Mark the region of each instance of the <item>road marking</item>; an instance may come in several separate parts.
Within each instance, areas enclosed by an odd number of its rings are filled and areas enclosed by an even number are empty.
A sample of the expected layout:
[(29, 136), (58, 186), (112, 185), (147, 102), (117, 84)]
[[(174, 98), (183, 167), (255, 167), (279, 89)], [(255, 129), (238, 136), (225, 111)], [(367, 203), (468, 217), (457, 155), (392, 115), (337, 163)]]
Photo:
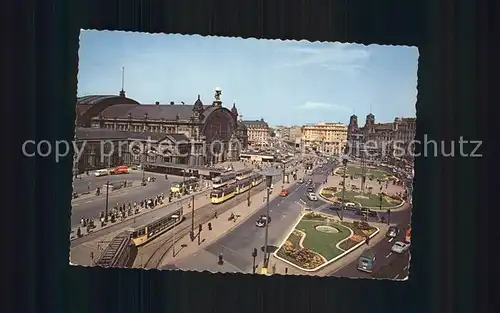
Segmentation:
[(395, 276), (394, 279), (398, 279), (399, 278), (399, 274)]
[(385, 256), (385, 258), (389, 258), (392, 254), (392, 252), (389, 253), (389, 254)]
[(393, 241), (394, 239), (395, 238), (390, 238), (388, 241), (389, 243)]
[(406, 265), (403, 269), (403, 270), (407, 270), (408, 269), (408, 265)]

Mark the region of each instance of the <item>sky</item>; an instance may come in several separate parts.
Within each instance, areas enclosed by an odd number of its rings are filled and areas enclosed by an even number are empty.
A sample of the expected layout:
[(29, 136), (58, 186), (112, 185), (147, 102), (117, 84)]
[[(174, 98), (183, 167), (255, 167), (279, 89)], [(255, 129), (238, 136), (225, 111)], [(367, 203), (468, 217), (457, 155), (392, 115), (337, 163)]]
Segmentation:
[(124, 87), (127, 97), (134, 99), (142, 104), (167, 103), (171, 101), (193, 104), (199, 95), (203, 103), (209, 105), (213, 101), (216, 87), (221, 87), (223, 106), (231, 108), (234, 102), (244, 120), (254, 120), (264, 118), (270, 125), (299, 125), (321, 122), (339, 122), (347, 124), (351, 115), (356, 114), (361, 127), (370, 112), (374, 114), (377, 122), (392, 122), (395, 117), (414, 117), (416, 113), (418, 51), (417, 47), (345, 44), (341, 43), (247, 39), (224, 37), (205, 37), (197, 35), (172, 35), (109, 31), (82, 30), (80, 38), (78, 84), (78, 96), (118, 94), (122, 83), (122, 68), (124, 68)]

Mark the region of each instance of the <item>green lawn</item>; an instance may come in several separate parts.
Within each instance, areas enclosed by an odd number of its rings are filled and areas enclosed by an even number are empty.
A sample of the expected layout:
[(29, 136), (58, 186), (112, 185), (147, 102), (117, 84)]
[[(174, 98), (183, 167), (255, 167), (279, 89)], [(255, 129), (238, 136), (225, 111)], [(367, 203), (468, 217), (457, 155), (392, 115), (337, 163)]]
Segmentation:
[[(383, 178), (388, 176), (392, 175), (388, 173), (387, 172), (369, 168), (368, 169), (367, 167), (366, 172), (367, 177), (371, 176), (375, 179)], [(347, 174), (350, 176), (361, 176), (363, 170), (359, 167), (349, 166), (347, 168)], [(342, 166), (341, 168), (338, 169), (338, 173), (342, 174), (343, 170)]]
[(303, 244), (304, 248), (307, 248), (323, 256), (328, 260), (332, 259), (344, 252), (336, 247), (337, 243), (349, 237), (351, 233), (347, 227), (337, 223), (331, 223), (328, 225), (338, 229), (340, 233), (327, 233), (315, 230), (315, 226), (327, 225), (326, 221), (321, 221), (316, 219), (312, 220), (304, 219), (297, 225), (296, 229), (303, 231), (306, 235)]
[[(379, 194), (366, 194), (366, 192), (363, 196), (368, 198), (363, 198), (355, 197), (361, 195), (360, 193), (346, 190), (345, 193), (345, 197), (347, 201), (351, 201), (359, 203), (364, 207), (371, 207), (378, 208), (380, 205), (380, 199), (378, 195)], [(384, 198), (382, 198), (382, 208), (388, 208), (397, 206), (396, 204), (390, 203)], [(335, 193), (335, 196), (340, 197), (342, 197), (342, 191)]]

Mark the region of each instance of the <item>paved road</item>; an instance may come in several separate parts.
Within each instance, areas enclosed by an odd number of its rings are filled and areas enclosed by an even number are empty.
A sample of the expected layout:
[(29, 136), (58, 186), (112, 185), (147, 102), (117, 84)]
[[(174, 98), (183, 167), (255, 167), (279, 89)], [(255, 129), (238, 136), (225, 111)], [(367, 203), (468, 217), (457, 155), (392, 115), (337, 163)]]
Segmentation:
[[(203, 260), (191, 260), (187, 261), (191, 268), (195, 267), (199, 269), (210, 269), (210, 267), (201, 265), (208, 262), (213, 263), (222, 251), (225, 262), (230, 264), (237, 271), (249, 273), (252, 271), (252, 265), (253, 261), (251, 253), (254, 248), (260, 250), (256, 259), (256, 264), (259, 264), (263, 259), (262, 249), (264, 244), (264, 228), (259, 228), (255, 226), (255, 222), (260, 214), (265, 214), (266, 209), (262, 208), (253, 214), (229, 233), (205, 248)], [(301, 185), (295, 185), (289, 188), (290, 195), (285, 198), (278, 197), (270, 202), (271, 217), (272, 221), (269, 227), (269, 244), (277, 247), (291, 229), (301, 212), (301, 207), (296, 203), (301, 199), (307, 202), (305, 195), (306, 189), (306, 184)], [(315, 170), (312, 177), (316, 189), (321, 183), (327, 174), (332, 172), (333, 163)], [(316, 208), (325, 205), (322, 201), (317, 201), (309, 203), (312, 208)], [(183, 268), (182, 264), (177, 264), (177, 266)]]
[(391, 213), (391, 224), (396, 224), (401, 230), (399, 236), (394, 240), (390, 240), (386, 238), (376, 244), (372, 248), (376, 253), (376, 264), (374, 272), (371, 274), (357, 270), (357, 260), (350, 263), (344, 267), (331, 274), (330, 276), (360, 277), (367, 278), (374, 277), (378, 278), (399, 279), (403, 279), (408, 276), (409, 271), (408, 267), (409, 261), (409, 254), (408, 252), (402, 255), (391, 253), (390, 250), (395, 241), (403, 241), (407, 227), (410, 222), (411, 217), (411, 213), (409, 209)]
[[(108, 208), (113, 208), (118, 202), (120, 204), (137, 201), (138, 202), (145, 199), (154, 197), (163, 192), (166, 196), (168, 194), (172, 180), (157, 179), (155, 182), (148, 183), (148, 186), (143, 186), (131, 187), (115, 191), (109, 192), (109, 201)], [(83, 198), (74, 200), (72, 203), (71, 228), (76, 227), (80, 222), (81, 218), (90, 218), (97, 217), (101, 211), (105, 211), (105, 200), (106, 196), (105, 193), (97, 197), (91, 197), (87, 199)]]
[[(88, 192), (90, 186), (90, 191), (94, 192), (97, 186), (101, 186), (107, 182), (107, 181), (112, 182), (125, 181), (123, 180), (138, 182), (142, 181), (142, 171), (133, 171), (129, 174), (117, 175), (110, 175), (98, 177), (94, 176), (93, 172), (89, 172), (89, 177), (85, 174), (80, 175), (79, 178), (74, 179), (73, 186), (74, 191), (78, 193)], [(146, 171), (145, 176), (158, 176), (155, 174), (152, 175)]]

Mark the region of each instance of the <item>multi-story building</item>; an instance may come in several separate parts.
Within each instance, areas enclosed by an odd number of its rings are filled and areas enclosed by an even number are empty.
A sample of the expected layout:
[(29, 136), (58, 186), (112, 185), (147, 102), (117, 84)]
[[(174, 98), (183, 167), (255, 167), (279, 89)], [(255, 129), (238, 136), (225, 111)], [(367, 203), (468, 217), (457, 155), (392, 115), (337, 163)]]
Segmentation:
[(238, 123), (238, 113), (234, 104), (231, 110), (222, 106), (220, 89), (216, 89), (215, 98), (211, 105), (204, 105), (199, 97), (192, 105), (171, 102), (167, 104), (156, 103), (152, 105), (142, 104), (126, 96), (124, 90), (121, 91), (119, 96), (113, 95), (102, 95), (86, 96), (78, 98), (76, 107), (77, 113), (77, 126), (84, 128), (95, 128), (134, 133), (157, 133), (163, 135), (183, 135), (189, 142), (191, 149), (188, 159), (176, 160), (190, 166), (201, 166), (223, 162), (227, 160), (238, 160), (240, 148), (236, 142), (247, 142), (246, 131), (244, 123)]
[(319, 123), (312, 125), (306, 125), (301, 128), (303, 148), (308, 148), (318, 152), (336, 154), (344, 153), (347, 142), (347, 125), (340, 123)]
[(348, 128), (348, 138), (350, 150), (351, 153), (356, 153), (356, 147), (359, 147), (360, 143), (364, 143), (365, 148), (374, 152), (378, 152), (385, 155), (390, 154), (394, 151), (394, 145), (404, 146), (409, 144), (414, 139), (416, 130), (416, 118), (410, 118), (396, 117), (392, 123), (375, 123), (375, 116), (371, 113), (366, 116), (365, 125), (359, 129), (356, 115), (351, 116)]
[(270, 129), (268, 124), (263, 118), (260, 120), (247, 120), (242, 122), (247, 128), (248, 140), (248, 144), (251, 145), (265, 146), (269, 144), (270, 133)]

